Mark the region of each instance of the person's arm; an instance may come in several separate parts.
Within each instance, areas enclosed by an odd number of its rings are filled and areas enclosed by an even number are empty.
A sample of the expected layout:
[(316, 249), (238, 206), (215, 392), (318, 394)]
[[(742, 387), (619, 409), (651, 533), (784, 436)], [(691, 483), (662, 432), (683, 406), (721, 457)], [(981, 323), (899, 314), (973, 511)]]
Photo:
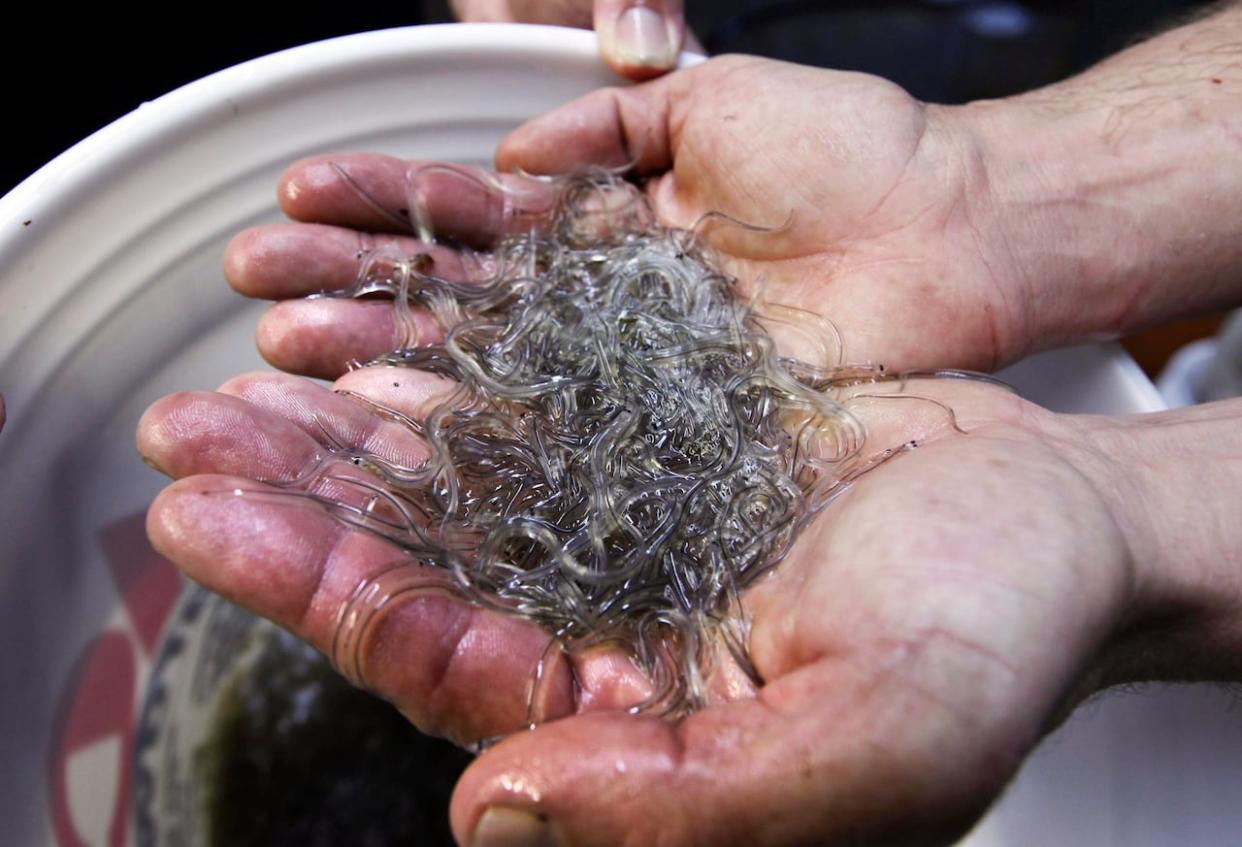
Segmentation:
[(1239, 519), (1239, 504), (1242, 500), (1242, 398), (1148, 415), (1119, 418), (1079, 419), (1087, 423), (1084, 440), (1094, 457), (1081, 463), (1107, 493), (1120, 528), (1134, 557), (1133, 602), (1119, 633), (1083, 684), (1084, 693), (1118, 683), (1156, 679), (1171, 681), (1242, 680), (1242, 523)]
[(1215, 13), (1126, 50), (1077, 77), (1024, 95), (950, 109), (974, 128), (981, 147), (974, 177), (987, 187), (974, 195), (987, 198), (976, 213), (1003, 246), (1022, 279), (1032, 347), (1123, 335), (1190, 314), (1235, 305), (1242, 301), (1242, 4), (1230, 3)]

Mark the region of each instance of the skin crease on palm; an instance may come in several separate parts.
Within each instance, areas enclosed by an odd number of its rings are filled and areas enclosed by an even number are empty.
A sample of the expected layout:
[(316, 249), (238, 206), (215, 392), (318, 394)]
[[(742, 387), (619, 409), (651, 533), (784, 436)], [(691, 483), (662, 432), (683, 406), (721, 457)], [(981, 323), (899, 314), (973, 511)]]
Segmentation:
[[(938, 403), (907, 399), (857, 399), (875, 452), (918, 438), (920, 445), (865, 475), (811, 525), (779, 568), (747, 591), (753, 658), (766, 683), (757, 691), (721, 683), (717, 703), (675, 724), (617, 713), (643, 696), (644, 682), (614, 650), (554, 662), (537, 705), (548, 723), (511, 736), (475, 761), (458, 786), (452, 809), (454, 832), (467, 844), (487, 808), (511, 808), (542, 816), (559, 843), (581, 845), (949, 843), (986, 808), (1044, 732), (1075, 702), (1120, 674), (1106, 667), (1135, 622), (1163, 603), (1162, 586), (1135, 552), (1133, 522), (1116, 504), (1127, 482), (1099, 448), (1117, 426), (1100, 419), (1054, 415), (991, 385), (919, 379), (910, 390), (952, 408), (965, 435), (953, 430)], [(704, 233), (745, 287), (764, 284), (764, 297), (830, 316), (846, 340), (846, 359), (883, 362), (892, 370), (956, 366), (989, 368), (1052, 340), (1032, 330), (1037, 306), (1021, 286), (1004, 238), (983, 227), (991, 196), (980, 148), (963, 124), (874, 78), (729, 57), (633, 90), (600, 92), (515, 132), (498, 149), (500, 170), (559, 171), (581, 162), (636, 165), (663, 220), (684, 227), (711, 209), (778, 230), (764, 234), (716, 226)], [(152, 505), (148, 527), (155, 545), (195, 579), (327, 649), (334, 614), (357, 584), (397, 559), (396, 551), (297, 502), (227, 493), (298, 475), (322, 450), (323, 427), (344, 442), (409, 462), (427, 454), (414, 436), (374, 417), (352, 400), (290, 375), (253, 375), (228, 382), (219, 393), (176, 394), (152, 406), (141, 423), (138, 446), (147, 459), (177, 480)], [(345, 362), (387, 351), (397, 338), (387, 303), (291, 299), (353, 281), (357, 249), (392, 240), (411, 254), (423, 247), (357, 195), (341, 174), (389, 211), (406, 207), (410, 164), (376, 155), (342, 155), (299, 162), (281, 180), (280, 202), (297, 223), (241, 233), (225, 257), (229, 281), (244, 294), (278, 300), (259, 326), (259, 349), (282, 370), (334, 379), (342, 387), (415, 414), (447, 386), (413, 372), (370, 367), (342, 375)], [(422, 728), (464, 741), (515, 731), (525, 716), (527, 682), (547, 638), (531, 626), (442, 597), (427, 597), (391, 609), (365, 648), (367, 681)], [(429, 181), (422, 195), (436, 229), (482, 247), (496, 231), (496, 215), (468, 193)], [(437, 247), (436, 264), (450, 273), (456, 259)]]

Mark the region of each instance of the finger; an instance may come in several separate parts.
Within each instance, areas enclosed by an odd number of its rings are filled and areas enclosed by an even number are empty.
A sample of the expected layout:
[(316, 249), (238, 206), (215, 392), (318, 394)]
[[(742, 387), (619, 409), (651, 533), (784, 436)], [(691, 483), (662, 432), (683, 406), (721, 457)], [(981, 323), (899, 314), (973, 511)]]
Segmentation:
[(305, 431), (289, 420), (256, 407), (238, 398), (207, 391), (186, 391), (167, 396), (154, 403), (144, 412), (137, 429), (137, 449), (146, 461), (168, 476), (179, 478), (201, 473), (227, 473), (268, 480), (295, 479), (324, 455), (321, 445)]
[(346, 450), (382, 459), (394, 465), (410, 468), (424, 464), (430, 452), (424, 440), (390, 412), (420, 421), (431, 409), (453, 400), (457, 382), (412, 369), (377, 367), (353, 372), (332, 390), (309, 380), (278, 373), (258, 372), (231, 378), (216, 392), (196, 391), (176, 393), (155, 402), (144, 414), (138, 426), (138, 450), (148, 462), (175, 479), (203, 473), (242, 475), (268, 481), (287, 481), (302, 478), (331, 450)]
[[(406, 467), (414, 466), (424, 461), (428, 453), (425, 443), (403, 423), (383, 417), (374, 405), (338, 392), (344, 390), (375, 399), (382, 405), (415, 419), (421, 419), (427, 411), (449, 398), (458, 383), (416, 370), (380, 367), (357, 370), (339, 381), (332, 391), (316, 382), (280, 373), (256, 372), (232, 378), (220, 387), (219, 393), (238, 399), (295, 425), (316, 442), (326, 446), (345, 446)], [(224, 467), (203, 467), (193, 472), (240, 473)], [(388, 392), (381, 398), (375, 397), (382, 391)]]
[(414, 369), (380, 365), (353, 370), (339, 378), (334, 384), (333, 389), (355, 397), (368, 408), (371, 403), (392, 410), (415, 420), (422, 420), (434, 409), (444, 403), (455, 405), (457, 398), (453, 393), (462, 388), (460, 384), (450, 379)]
[(309, 158), (293, 164), (281, 178), (278, 193), (283, 210), (294, 219), (378, 232), (412, 233), (419, 213), (437, 238), (450, 238), (475, 247), (487, 247), (501, 236), (528, 228), (531, 217), (546, 212), (553, 197), (550, 186), (514, 175), (493, 175), (480, 168), (405, 160), (376, 154), (339, 154)]
[[(356, 616), (343, 614), (362, 586), (379, 583), (386, 574), (411, 572), (434, 581), (441, 572), (405, 561), (395, 549), (375, 536), (349, 529), (320, 510), (291, 499), (275, 499), (280, 492), (239, 477), (198, 475), (173, 484), (158, 496), (148, 515), (148, 531), (155, 548), (175, 562), (196, 582), (277, 623), (332, 657), (340, 620)], [(353, 679), (393, 702), (422, 729), (463, 743), (519, 729), (526, 720), (526, 689), (549, 641), (547, 633), (521, 620), (493, 613), (441, 593), (412, 593), (379, 608), (356, 639)], [(553, 719), (574, 709), (572, 678), (563, 662), (545, 667), (539, 709)]]
[[(704, 52), (701, 46), (685, 28), (682, 2), (675, 0), (641, 3), (616, 0), (596, 0), (592, 9), (591, 0), (561, 0), (551, 3), (546, 0), (454, 0), (450, 4), (457, 19), (464, 22), (512, 22), (546, 24), (584, 28), (594, 27), (600, 38), (601, 51), (606, 61), (619, 75), (638, 80), (645, 79), (674, 68), (682, 45), (699, 53)], [(647, 6), (656, 17), (632, 14), (627, 17), (626, 13), (636, 6)]]
[(467, 23), (482, 22), (515, 22), (509, 7), (509, 0), (450, 0), (449, 5), (453, 15), (458, 21)]
[[(281, 373), (256, 372), (232, 378), (221, 386), (218, 393), (236, 398), (291, 423), (322, 446), (346, 447), (408, 468), (422, 463), (428, 455), (427, 445), (406, 422), (394, 418), (393, 413), (415, 421), (423, 421), (432, 410), (446, 403), (453, 405), (460, 383), (418, 370), (377, 365), (352, 371), (336, 381), (331, 390), (315, 382)], [(202, 466), (191, 472), (240, 473), (228, 467)], [(144, 424), (160, 419), (153, 413), (144, 418)], [(189, 413), (210, 418), (196, 408)], [(152, 408), (165, 404), (176, 406), (166, 399)]]
[[(494, 273), (485, 257), (466, 258), (456, 251), (403, 236), (371, 236), (344, 228), (307, 224), (248, 229), (234, 238), (226, 252), (225, 269), (232, 286), (246, 295), (278, 299), (297, 297), (319, 291), (346, 289), (355, 282), (370, 250), (382, 248), (421, 258), (439, 278), (461, 281), (485, 278)], [(342, 374), (354, 361), (366, 361), (401, 346), (439, 342), (442, 329), (426, 310), (416, 307), (409, 309), (414, 331), (398, 320), (390, 300), (284, 300), (260, 318), (256, 343), (266, 360), (283, 371), (330, 379)]]
[(340, 154), (313, 157), (297, 162), (284, 172), (278, 185), (278, 198), (283, 211), (295, 220), (333, 224), (369, 231), (408, 233), (413, 231), (406, 187), (406, 161), (389, 156), (374, 154)]
[[(305, 430), (317, 426), (323, 432), (399, 462), (415, 464), (426, 457), (426, 446), (394, 424), (376, 419), (345, 398), (306, 381), (288, 377), (255, 375), (232, 380), (223, 387), (253, 400), (220, 393), (190, 392), (172, 396), (153, 405), (140, 424), (139, 444), (143, 454), (169, 474), (188, 478), (161, 494), (150, 511), (149, 528), (153, 543), (198, 582), (286, 627), (327, 653), (332, 649), (337, 613), (361, 582), (377, 576), (403, 557), (387, 543), (338, 523), (323, 512), (289, 499), (292, 493), (219, 472), (289, 480), (317, 461), (321, 445)], [(366, 683), (403, 706), (422, 726), (462, 737), (469, 724), (471, 738), (516, 729), (525, 717), (525, 688), (549, 638), (536, 627), (441, 597), (396, 606), (370, 627), (360, 647)], [(573, 707), (573, 693), (567, 668), (552, 665), (540, 693), (539, 711), (554, 718)], [(474, 673), (482, 674), (495, 686), (493, 699), (474, 697), (470, 721), (453, 723), (451, 713), (460, 711)], [(474, 653), (458, 676), (446, 671), (457, 650)], [(339, 488), (325, 493), (338, 500), (348, 492)], [(293, 415), (300, 423), (279, 417), (277, 409)]]
[(588, 28), (591, 24), (591, 11), (590, 0), (557, 0), (553, 3), (546, 0), (453, 0), (450, 4), (457, 19), (464, 22), (511, 22), (544, 24)]
[(367, 253), (382, 247), (408, 257), (427, 256), (436, 276), (453, 280), (478, 279), (487, 272), (472, 264), (467, 269), (459, 253), (438, 245), (428, 245), (411, 236), (375, 235), (341, 227), (313, 224), (286, 224), (247, 229), (235, 236), (226, 248), (224, 264), (226, 278), (236, 291), (250, 297), (278, 300), (346, 289), (355, 283)]
[(523, 170), (540, 174), (561, 174), (584, 166), (631, 167), (640, 175), (663, 171), (671, 168), (677, 140), (673, 128), (671, 109), (685, 107), (697, 67), (631, 87), (600, 89), (528, 122), (502, 139), (496, 153), (496, 164), (499, 171)]
[[(272, 306), (261, 316), (256, 332), (256, 343), (263, 358), (275, 367), (288, 372), (332, 380), (346, 372), (353, 362), (365, 362), (408, 344), (407, 328), (399, 321), (391, 301), (362, 301), (331, 299), (281, 301)], [(415, 345), (434, 343), (442, 339), (442, 330), (431, 315), (420, 309), (411, 309), (409, 313), (415, 336)]]
[(1017, 758), (971, 721), (901, 683), (901, 664), (836, 660), (801, 670), (766, 687), (757, 698), (708, 709), (677, 723), (615, 715), (577, 716), (510, 738), (476, 760), (458, 783), (450, 813), (458, 841), (481, 847), (512, 843), (588, 845), (659, 844), (675, 847), (694, 845), (761, 845), (871, 843), (948, 843), (961, 835), (1015, 768)]
[(594, 25), (602, 55), (617, 73), (630, 79), (643, 80), (665, 73), (676, 66), (685, 35), (685, 26), (682, 0), (594, 0)]
[(404, 517), (393, 502), (375, 499), (375, 478), (348, 460), (357, 453), (381, 459), (390, 467), (415, 469), (425, 464), (430, 451), (421, 438), (397, 424), (369, 414), (352, 401), (306, 381), (303, 390), (256, 377), (246, 380), (235, 380), (224, 387), (249, 391), (277, 409), (269, 408), (227, 394), (212, 392), (185, 392), (164, 398), (151, 406), (139, 422), (138, 449), (149, 464), (177, 479), (199, 474), (231, 474), (277, 483), (300, 481), (298, 487), (286, 489), (286, 496), (310, 496), (351, 509), (380, 510), (374, 513), (398, 521)]
[[(408, 582), (412, 566), (389, 544), (334, 520), (297, 491), (261, 485), (227, 473), (274, 480), (292, 480), (320, 463), (322, 440), (347, 445), (406, 466), (417, 466), (427, 457), (426, 445), (402, 426), (369, 413), (364, 406), (310, 382), (279, 374), (254, 374), (229, 380), (220, 393), (186, 392), (155, 403), (139, 423), (139, 448), (152, 464), (186, 480), (156, 502), (149, 519), (153, 541), (196, 580), (284, 626), (326, 652), (332, 652), (340, 612), (362, 583), (392, 572), (394, 561), (406, 564), (395, 573)], [(434, 602), (414, 596), (387, 605), (351, 642), (351, 676), (398, 703), (419, 726), (466, 741), (513, 731), (530, 719), (550, 720), (577, 709), (621, 709), (650, 695), (649, 685), (618, 651), (599, 651), (569, 661), (554, 649), (544, 658), (550, 637), (536, 626), (436, 594)], [(419, 374), (402, 374), (406, 412), (417, 414), (418, 401), (432, 405), (451, 382)], [(361, 505), (368, 495), (335, 475), (313, 481), (304, 491), (336, 501)], [(427, 631), (457, 633), (452, 648), (470, 657), (427, 650)], [(442, 571), (414, 567), (416, 579), (443, 583)], [(322, 546), (324, 560), (315, 571), (307, 560)], [(424, 663), (403, 671), (416, 651)], [(483, 705), (476, 689), (492, 685)], [(368, 381), (355, 377), (352, 387), (366, 390)], [(542, 658), (538, 687), (529, 687)]]

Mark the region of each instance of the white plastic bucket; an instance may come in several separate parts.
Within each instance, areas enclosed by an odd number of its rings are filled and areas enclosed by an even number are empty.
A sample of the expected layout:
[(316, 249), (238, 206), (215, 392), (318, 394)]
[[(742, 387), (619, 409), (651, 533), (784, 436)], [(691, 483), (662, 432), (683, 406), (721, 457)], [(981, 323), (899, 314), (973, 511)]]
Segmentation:
[[(410, 28), (347, 37), (275, 54), (213, 75), (145, 105), (66, 152), (0, 200), (0, 390), (8, 400), (9, 423), (0, 438), (0, 663), (5, 692), (0, 707), (0, 844), (123, 845), (135, 843), (131, 804), (136, 723), (164, 630), (183, 585), (173, 569), (145, 544), (142, 513), (164, 480), (140, 462), (132, 445), (136, 421), (147, 404), (174, 389), (211, 388), (237, 372), (262, 366), (251, 337), (261, 305), (240, 299), (224, 285), (219, 261), (229, 236), (244, 226), (279, 220), (273, 189), (280, 170), (295, 158), (331, 150), (372, 150), (410, 157), (488, 163), (498, 137), (522, 120), (614, 79), (599, 62), (592, 34), (555, 28), (477, 25)], [(1242, 830), (1242, 720), (1224, 693), (1204, 687), (1111, 696), (1073, 719), (1035, 754), (1012, 790), (969, 841), (972, 846), (1079, 844), (1117, 847), (1219, 845)], [(1160, 398), (1132, 361), (1114, 346), (1093, 346), (1038, 356), (1006, 374), (1028, 396), (1058, 410), (1116, 413), (1158, 409)]]

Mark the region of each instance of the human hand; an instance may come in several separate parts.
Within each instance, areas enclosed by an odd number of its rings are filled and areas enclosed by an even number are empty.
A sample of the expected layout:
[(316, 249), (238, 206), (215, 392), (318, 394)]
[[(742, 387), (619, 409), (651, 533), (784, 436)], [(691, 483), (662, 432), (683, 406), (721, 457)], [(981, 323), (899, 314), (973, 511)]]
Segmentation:
[[(598, 91), (520, 127), (500, 144), (499, 168), (558, 173), (585, 164), (636, 165), (664, 222), (687, 227), (710, 211), (776, 230), (756, 233), (715, 220), (705, 223), (702, 235), (745, 286), (764, 285), (764, 299), (819, 313), (835, 322), (846, 342), (846, 359), (880, 362), (892, 370), (952, 367), (990, 370), (1039, 349), (1117, 335), (1202, 309), (1218, 308), (1242, 295), (1242, 245), (1232, 224), (1242, 215), (1242, 186), (1208, 168), (1169, 168), (1157, 134), (1136, 157), (1117, 157), (1114, 137), (1098, 130), (1094, 114), (1081, 115), (1072, 104), (1104, 100), (1131, 65), (1158, 62), (1172, 34), (1118, 58), (1066, 84), (1063, 100), (1050, 89), (1010, 100), (954, 107), (925, 106), (881, 79), (742, 57), (724, 57), (634, 87)], [(396, 210), (408, 207), (414, 166), (376, 155), (311, 159), (291, 169), (282, 184), (282, 206), (296, 219), (367, 231), (393, 230)], [(286, 259), (290, 233), (248, 233), (230, 249), (230, 279), (243, 293), (280, 298), (314, 290), (278, 281), (279, 268), (295, 262), (324, 287), (340, 286), (345, 258), (323, 259), (331, 274), (307, 267), (325, 252), (304, 229), (301, 257)], [(306, 371), (292, 345), (298, 324), (286, 321), (324, 306), (287, 307), (271, 313), (260, 339), (266, 356), (283, 368)], [(1213, 163), (1232, 161), (1211, 132), (1174, 126), (1165, 130), (1171, 148)], [(495, 209), (463, 201), (451, 213), (456, 230), (478, 235)], [(339, 374), (345, 360), (328, 361), (329, 342), (314, 365), (319, 375)], [(351, 181), (392, 214), (378, 214), (348, 186)], [(336, 231), (331, 238), (356, 250), (359, 236)], [(1183, 40), (1217, 38), (1218, 24)], [(343, 331), (316, 324), (321, 340)]]
[(674, 68), (687, 37), (682, 0), (452, 0), (451, 6), (457, 18), (465, 22), (511, 22), (559, 25), (595, 29), (601, 53), (609, 65), (621, 76), (637, 80), (651, 78)]
[[(503, 170), (518, 166), (537, 172), (563, 171), (582, 163), (622, 164), (636, 157), (638, 173), (650, 175), (649, 192), (657, 213), (672, 225), (690, 226), (705, 212), (717, 211), (776, 231), (753, 233), (717, 220), (705, 223), (701, 233), (746, 288), (762, 283), (764, 299), (824, 315), (840, 327), (849, 361), (871, 360), (895, 370), (960, 366), (987, 369), (1017, 358), (1033, 346), (1031, 297), (1020, 283), (1003, 241), (989, 228), (988, 197), (973, 131), (948, 110), (924, 106), (890, 83), (867, 75), (817, 70), (758, 59), (732, 57), (715, 60), (634, 88), (600, 91), (518, 129), (499, 147), (498, 163)], [(357, 247), (384, 240), (354, 233), (399, 230), (419, 166), (377, 155), (319, 157), (294, 166), (281, 182), (281, 204), (291, 217), (317, 225), (250, 231), (233, 242), (226, 265), (230, 280), (242, 293), (278, 299), (344, 285), (352, 275)], [(260, 332), (260, 346), (268, 360), (289, 371), (338, 376), (351, 354), (362, 359), (392, 346), (386, 315), (371, 304), (286, 303), (269, 313)], [(495, 228), (494, 209), (468, 199), (441, 213), (452, 232), (486, 244), (486, 230)], [(438, 193), (471, 193), (458, 181)], [(403, 248), (420, 249), (412, 239), (404, 239)]]
[[(822, 844), (903, 838), (941, 844), (956, 836), (986, 807), (1044, 731), (1077, 700), (1104, 684), (1165, 672), (1152, 663), (1153, 643), (1177, 644), (1168, 666), (1186, 670), (1182, 657), (1205, 653), (1173, 628), (1154, 628), (1174, 608), (1189, 618), (1191, 593), (1154, 568), (1148, 536), (1161, 522), (1131, 509), (1170, 484), (1171, 475), (1135, 496), (1142, 477), (1110, 464), (1099, 450), (1135, 435), (1121, 423), (1053, 415), (992, 386), (954, 381), (919, 381), (911, 391), (951, 406), (967, 436), (955, 432), (940, 405), (908, 399), (857, 399), (874, 451), (919, 437), (922, 444), (862, 477), (809, 527), (779, 569), (746, 592), (752, 622), (751, 653), (765, 686), (722, 693), (718, 702), (676, 724), (618, 713), (644, 695), (644, 680), (616, 653), (590, 652), (545, 667), (540, 729), (515, 734), (479, 758), (460, 782), (453, 805), (454, 830), (463, 843), (500, 830), (547, 833), (567, 844)], [(154, 544), (196, 580), (330, 652), (338, 611), (360, 582), (388, 568), (401, 555), (372, 536), (350, 529), (302, 501), (227, 493), (267, 489), (253, 479), (290, 480), (312, 464), (329, 438), (413, 465), (427, 450), (411, 433), (312, 383), (284, 375), (256, 375), (231, 381), (218, 393), (175, 394), (152, 407), (142, 421), (138, 445), (149, 461), (180, 480), (159, 496), (149, 515)], [(526, 719), (527, 685), (548, 637), (532, 625), (444, 597), (424, 596), (385, 607), (359, 662), (365, 682), (426, 730), (466, 741), (517, 731)], [(347, 374), (337, 385), (414, 415), (449, 388), (440, 379), (404, 370), (370, 367)]]
[(704, 214), (715, 211), (774, 231), (757, 232), (709, 223), (705, 238), (724, 258), (727, 270), (752, 287), (762, 283), (764, 298), (829, 317), (842, 331), (848, 361), (871, 360), (894, 369), (964, 367), (988, 370), (1019, 357), (1034, 346), (1028, 332), (1031, 304), (1001, 234), (993, 229), (982, 139), (959, 110), (921, 104), (896, 85), (869, 75), (814, 69), (750, 57), (724, 57), (641, 86), (597, 91), (526, 124), (503, 140), (496, 155), (498, 169), (554, 174), (587, 164), (615, 166), (633, 162), (638, 175), (649, 177), (648, 190), (658, 214), (673, 226), (689, 227)]
[(1236, 305), (1242, 298), (1242, 243), (1235, 223), (1242, 218), (1242, 173), (1234, 166), (1242, 120), (1238, 87), (1242, 75), (1242, 3), (1121, 53), (1078, 77), (1021, 96), (954, 107), (926, 106), (878, 78), (803, 68), (750, 58), (727, 57), (633, 88), (595, 92), (522, 127), (500, 144), (497, 166), (553, 174), (588, 162), (617, 165), (635, 159), (663, 216), (683, 226), (709, 210), (768, 226), (790, 223), (780, 234), (712, 233), (709, 240), (731, 259), (731, 270), (744, 280), (767, 279), (772, 298), (807, 306), (839, 322), (855, 359), (870, 358), (900, 368), (961, 366), (988, 370), (1039, 349), (1124, 335), (1181, 317)]

